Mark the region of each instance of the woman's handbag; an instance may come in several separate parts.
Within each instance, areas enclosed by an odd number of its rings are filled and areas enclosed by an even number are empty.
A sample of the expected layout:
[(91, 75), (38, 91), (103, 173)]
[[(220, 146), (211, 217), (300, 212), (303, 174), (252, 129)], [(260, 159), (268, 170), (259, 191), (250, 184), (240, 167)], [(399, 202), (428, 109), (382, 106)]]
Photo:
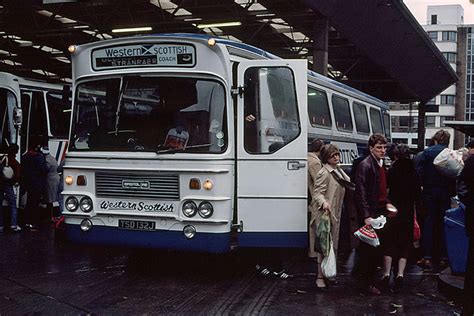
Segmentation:
[(416, 212), (414, 212), (414, 230), (413, 241), (415, 242), (419, 240), (420, 240), (421, 236), (421, 231), (418, 221), (417, 223), (417, 219)]
[(363, 242), (368, 244), (369, 245), (375, 247), (379, 247), (380, 243), (379, 239), (375, 231), (371, 225), (365, 225), (357, 230), (354, 234), (355, 236)]

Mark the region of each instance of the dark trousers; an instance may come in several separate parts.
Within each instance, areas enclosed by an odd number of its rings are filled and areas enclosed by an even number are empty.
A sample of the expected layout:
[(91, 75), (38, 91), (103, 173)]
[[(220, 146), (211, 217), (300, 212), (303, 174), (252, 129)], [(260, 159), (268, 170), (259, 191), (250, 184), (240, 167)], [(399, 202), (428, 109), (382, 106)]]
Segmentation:
[(433, 259), (431, 258), (442, 259), (446, 259), (447, 255), (444, 232), (444, 221), (445, 211), (451, 208), (451, 200), (449, 194), (446, 190), (438, 189), (429, 189), (424, 192), (423, 197), (423, 201), (427, 210), (427, 213), (424, 218), (421, 233), (421, 244), (424, 258)]
[(375, 284), (375, 280), (377, 268), (377, 266), (381, 261), (381, 252), (380, 247), (374, 247), (367, 244), (363, 242), (360, 242), (358, 250), (359, 257), (357, 271), (358, 275), (360, 279), (360, 283), (361, 287), (365, 290), (369, 286)]
[(41, 196), (41, 191), (35, 190), (28, 190), (27, 193), (27, 202), (25, 207), (25, 211), (26, 223), (34, 225), (38, 224), (40, 215), (39, 204)]
[(468, 257), (467, 262), (465, 278), (464, 282), (463, 297), (463, 308), (462, 315), (465, 316), (469, 315), (474, 315), (474, 299), (473, 301), (474, 295), (474, 238), (471, 236), (469, 239)]

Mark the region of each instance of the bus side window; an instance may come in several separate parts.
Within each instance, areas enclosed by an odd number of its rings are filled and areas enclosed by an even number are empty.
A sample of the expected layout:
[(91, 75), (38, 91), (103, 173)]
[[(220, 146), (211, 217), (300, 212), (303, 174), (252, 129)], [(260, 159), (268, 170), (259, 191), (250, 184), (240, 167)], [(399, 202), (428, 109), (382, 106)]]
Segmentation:
[(391, 126), (390, 115), (386, 112), (384, 110), (383, 114), (384, 124), (385, 133), (385, 137), (388, 139), (391, 139)]
[(352, 132), (353, 128), (351, 114), (348, 100), (336, 95), (332, 95), (332, 101), (334, 113), (336, 124), (336, 129), (347, 132)]
[(308, 114), (311, 126), (316, 127), (331, 128), (332, 124), (328, 101), (327, 96), (325, 92), (321, 90), (310, 88), (308, 88)]
[(44, 145), (48, 143), (47, 119), (44, 98), (42, 92), (32, 91), (32, 97), (30, 118), (35, 118), (30, 121), (29, 138), (29, 142), (33, 142), (33, 144), (39, 144)]
[(357, 132), (363, 134), (369, 134), (370, 132), (369, 120), (368, 118), (367, 109), (365, 105), (361, 103), (357, 102), (353, 102), (353, 109)]
[(16, 105), (16, 99), (13, 94), (9, 91), (5, 89), (0, 89), (0, 149), (6, 149), (9, 144), (17, 142), (12, 133), (14, 129), (10, 118), (8, 114), (8, 109)]
[(23, 123), (21, 129), (22, 129), (21, 138), (21, 153), (25, 153), (27, 151), (28, 143), (28, 136), (30, 112), (31, 100), (31, 92), (22, 92), (21, 95), (21, 106), (23, 114)]
[(379, 133), (384, 134), (383, 132), (383, 128), (380, 111), (376, 109), (372, 108), (370, 110), (370, 116), (371, 120), (372, 128), (373, 133)]
[(276, 152), (297, 137), (300, 132), (300, 126), (296, 98), (296, 92), (293, 73), (289, 68), (279, 67), (273, 67), (271, 68), (249, 68), (245, 73), (244, 114), (244, 146), (246, 151), (253, 154), (260, 154)]

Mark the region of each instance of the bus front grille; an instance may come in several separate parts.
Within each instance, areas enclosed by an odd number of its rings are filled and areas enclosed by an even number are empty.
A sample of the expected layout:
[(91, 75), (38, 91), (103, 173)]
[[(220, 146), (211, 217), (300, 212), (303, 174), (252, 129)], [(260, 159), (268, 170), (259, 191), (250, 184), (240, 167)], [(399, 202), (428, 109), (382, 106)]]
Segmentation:
[(179, 176), (175, 174), (157, 172), (139, 173), (124, 173), (118, 172), (97, 172), (95, 176), (96, 194), (99, 197), (136, 198), (147, 199), (172, 200), (179, 200)]

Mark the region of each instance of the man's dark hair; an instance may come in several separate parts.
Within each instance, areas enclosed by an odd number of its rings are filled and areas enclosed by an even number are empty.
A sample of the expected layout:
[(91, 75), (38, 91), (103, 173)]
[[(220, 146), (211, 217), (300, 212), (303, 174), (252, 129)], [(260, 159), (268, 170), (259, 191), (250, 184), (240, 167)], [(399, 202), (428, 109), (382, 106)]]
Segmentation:
[(382, 134), (376, 133), (372, 135), (371, 135), (368, 141), (368, 147), (373, 147), (378, 143), (383, 144), (387, 144), (387, 140)]
[(19, 146), (16, 144), (12, 144), (8, 147), (7, 151), (8, 153), (13, 155), (17, 153), (19, 149)]
[(392, 151), (393, 156), (399, 158), (397, 159), (402, 159), (409, 158), (410, 156), (410, 149), (408, 145), (404, 144), (397, 144), (393, 149), (393, 153)]
[(450, 133), (447, 131), (443, 129), (440, 129), (440, 130), (436, 132), (432, 138), (433, 142), (439, 144), (445, 145), (449, 145), (450, 137)]
[(468, 148), (474, 148), (474, 140), (472, 140), (468, 142), (467, 147)]
[(309, 146), (309, 151), (312, 152), (317, 152), (321, 151), (322, 147), (324, 146), (324, 142), (320, 139), (313, 139)]

